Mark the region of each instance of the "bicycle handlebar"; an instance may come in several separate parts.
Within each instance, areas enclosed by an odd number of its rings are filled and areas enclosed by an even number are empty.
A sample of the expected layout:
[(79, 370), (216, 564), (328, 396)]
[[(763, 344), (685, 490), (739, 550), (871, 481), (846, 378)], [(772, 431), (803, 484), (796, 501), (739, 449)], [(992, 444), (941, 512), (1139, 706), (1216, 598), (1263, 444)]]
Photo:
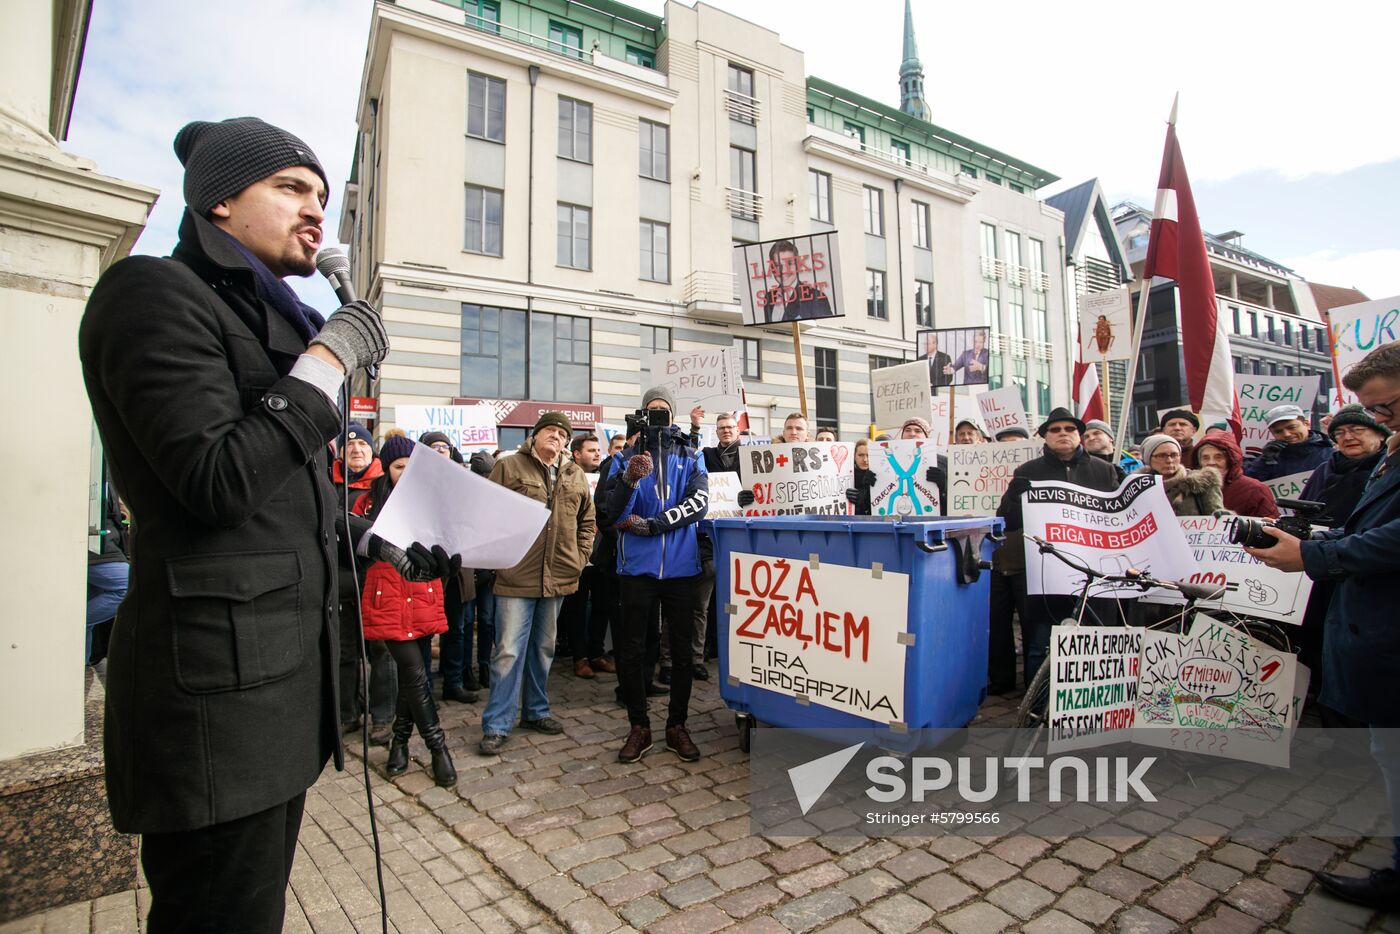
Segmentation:
[(1091, 580), (1097, 579), (1112, 583), (1122, 583), (1134, 585), (1144, 590), (1155, 588), (1174, 590), (1191, 601), (1216, 599), (1224, 594), (1225, 588), (1221, 586), (1181, 581), (1160, 580), (1132, 567), (1123, 575), (1113, 575), (1094, 570), (1076, 556), (1067, 555), (1051, 543), (1037, 536), (1026, 536), (1036, 543), (1041, 553), (1052, 555), (1071, 568), (1082, 573)]

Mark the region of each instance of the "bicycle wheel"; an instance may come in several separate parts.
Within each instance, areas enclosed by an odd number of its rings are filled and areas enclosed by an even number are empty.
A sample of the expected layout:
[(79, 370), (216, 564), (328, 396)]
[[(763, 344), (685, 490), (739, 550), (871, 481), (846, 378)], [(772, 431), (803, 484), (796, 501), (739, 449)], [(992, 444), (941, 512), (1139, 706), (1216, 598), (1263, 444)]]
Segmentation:
[(1003, 760), (1018, 759), (1033, 755), (1048, 731), (1048, 713), (1050, 664), (1048, 658), (1033, 677), (1017, 710), (1014, 728), (1010, 730), (1003, 751)]

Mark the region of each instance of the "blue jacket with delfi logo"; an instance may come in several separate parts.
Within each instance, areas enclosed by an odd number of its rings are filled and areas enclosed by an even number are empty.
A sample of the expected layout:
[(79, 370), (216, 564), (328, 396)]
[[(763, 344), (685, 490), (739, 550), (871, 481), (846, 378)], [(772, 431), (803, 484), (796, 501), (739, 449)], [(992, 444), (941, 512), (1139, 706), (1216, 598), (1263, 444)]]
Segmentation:
[(617, 566), (619, 575), (668, 579), (695, 576), (701, 571), (696, 525), (706, 514), (708, 507), (708, 478), (703, 459), (680, 430), (671, 426), (662, 430), (652, 451), (653, 471), (632, 487), (625, 480), (626, 465), (644, 442), (639, 440), (637, 449), (628, 448), (613, 456), (606, 478), (611, 487), (607, 494), (604, 520), (611, 526), (633, 515), (647, 519), (651, 534), (641, 535), (625, 532), (618, 535)]

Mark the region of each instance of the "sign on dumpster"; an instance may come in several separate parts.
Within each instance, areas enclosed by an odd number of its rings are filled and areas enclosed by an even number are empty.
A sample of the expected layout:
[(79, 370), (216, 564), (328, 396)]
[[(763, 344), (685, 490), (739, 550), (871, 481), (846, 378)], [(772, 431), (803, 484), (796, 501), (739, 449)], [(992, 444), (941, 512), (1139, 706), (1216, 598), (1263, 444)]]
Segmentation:
[(906, 722), (904, 696), (906, 647), (900, 637), (908, 628), (909, 575), (885, 570), (877, 578), (867, 569), (735, 552), (730, 555), (728, 676), (740, 682), (792, 697), (803, 703), (839, 710), (883, 724)]
[(1041, 454), (1043, 447), (1040, 441), (1012, 441), (964, 445), (955, 445), (948, 449), (948, 516), (988, 516), (995, 515), (1016, 468)]
[(812, 514), (842, 515), (847, 513), (846, 482), (842, 474), (842, 465), (833, 454), (831, 441), (797, 444), (744, 445), (740, 451), (740, 477), (744, 488), (754, 494), (754, 502), (743, 510), (745, 516), (766, 516)]

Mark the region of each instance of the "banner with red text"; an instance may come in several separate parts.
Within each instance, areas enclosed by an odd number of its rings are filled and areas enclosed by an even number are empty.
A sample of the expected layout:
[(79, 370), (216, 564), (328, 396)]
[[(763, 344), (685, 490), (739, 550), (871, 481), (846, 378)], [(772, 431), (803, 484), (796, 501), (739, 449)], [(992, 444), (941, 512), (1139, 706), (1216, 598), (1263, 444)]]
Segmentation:
[(906, 722), (904, 690), (908, 623), (909, 575), (885, 570), (877, 577), (868, 569), (735, 552), (730, 555), (728, 679), (743, 683), (885, 724)]
[(743, 445), (740, 450), (740, 476), (743, 488), (753, 493), (754, 501), (742, 514), (749, 516), (766, 516), (811, 514), (844, 515), (848, 512), (845, 494), (847, 479), (842, 470), (849, 459), (849, 446), (844, 443), (812, 442), (796, 444)]

